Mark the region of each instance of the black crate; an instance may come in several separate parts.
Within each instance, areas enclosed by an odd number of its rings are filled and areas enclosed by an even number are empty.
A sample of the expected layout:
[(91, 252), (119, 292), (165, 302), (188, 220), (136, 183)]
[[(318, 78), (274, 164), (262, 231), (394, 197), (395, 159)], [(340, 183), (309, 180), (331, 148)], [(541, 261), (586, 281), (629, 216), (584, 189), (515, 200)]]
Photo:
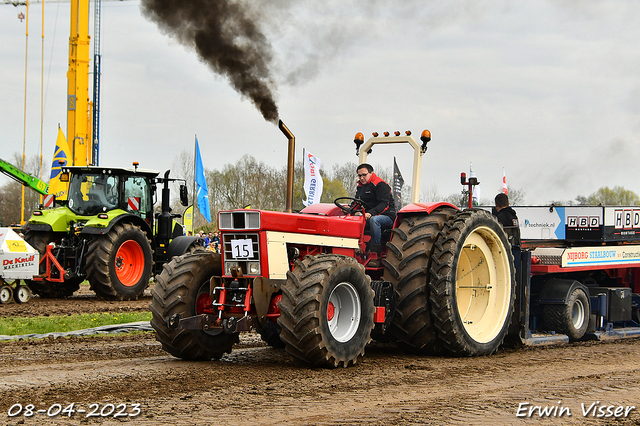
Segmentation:
[(632, 307), (631, 288), (611, 288), (609, 291), (609, 314), (608, 318), (609, 322), (630, 321), (632, 317)]
[(607, 295), (607, 322), (613, 322), (630, 321), (632, 317), (632, 304), (631, 289), (626, 287), (618, 288), (596, 287), (589, 287), (590, 296), (593, 297), (603, 293)]

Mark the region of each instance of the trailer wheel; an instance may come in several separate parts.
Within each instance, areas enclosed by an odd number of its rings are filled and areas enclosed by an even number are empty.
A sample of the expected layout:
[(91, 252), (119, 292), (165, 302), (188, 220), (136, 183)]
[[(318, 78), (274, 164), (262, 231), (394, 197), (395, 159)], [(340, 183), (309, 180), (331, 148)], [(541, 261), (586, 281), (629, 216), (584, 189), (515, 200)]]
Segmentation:
[(434, 241), (446, 222), (452, 217), (456, 210), (452, 208), (447, 207), (437, 209), (428, 215), (405, 216), (401, 220), (397, 228), (393, 229), (393, 234), (387, 245), (387, 255), (383, 262), (385, 269), (383, 279), (392, 283), (397, 297), (395, 311), (388, 333), (395, 338), (399, 347), (410, 353), (423, 354), (436, 354), (442, 351), (442, 347), (433, 324), (429, 307), (428, 269), (430, 265), (430, 257)]
[(108, 299), (129, 300), (134, 300), (143, 293), (149, 283), (153, 262), (153, 253), (150, 242), (145, 234), (138, 226), (128, 223), (116, 223), (106, 235), (93, 239), (89, 244), (86, 260), (87, 278), (91, 285), (91, 289), (99, 295)]
[(13, 296), (13, 292), (12, 288), (8, 285), (4, 285), (0, 286), (0, 304), (8, 303), (12, 300)]
[(554, 331), (568, 335), (569, 339), (572, 341), (580, 340), (584, 335), (588, 327), (590, 315), (590, 308), (589, 299), (582, 289), (576, 287), (569, 297), (566, 304), (544, 305), (543, 312), (544, 325), (547, 330)]
[(481, 210), (466, 210), (456, 214), (444, 227), (435, 243), (430, 271), (431, 309), (438, 335), (449, 352), (458, 356), (472, 356), (490, 354), (497, 350), (508, 331), (515, 299), (515, 271), (510, 245), (502, 227), (488, 212)]
[(18, 284), (15, 288), (13, 293), (14, 299), (18, 304), (26, 303), (30, 300), (31, 296), (31, 292), (28, 286), (22, 284)]
[(205, 360), (218, 359), (225, 353), (230, 353), (233, 345), (239, 341), (238, 333), (230, 334), (225, 332), (221, 329), (201, 330), (180, 329), (176, 330), (170, 329), (167, 324), (167, 319), (177, 314), (184, 318), (204, 313), (211, 301), (209, 291), (210, 287), (209, 280), (214, 275), (221, 276), (221, 255), (202, 251), (174, 257), (169, 263), (165, 264), (162, 273), (157, 276), (156, 284), (152, 291), (152, 300), (150, 307), (152, 314), (151, 324), (155, 331), (156, 338), (162, 345), (163, 349), (176, 357), (189, 360)]
[(282, 288), (282, 298), (279, 303), (280, 315), (278, 322), (281, 328), (280, 338), (285, 344), (286, 351), (299, 360), (312, 366), (332, 368), (356, 363), (358, 358), (364, 354), (365, 346), (370, 342), (375, 308), (373, 303), (374, 295), (370, 285), (370, 279), (365, 273), (364, 267), (353, 258), (330, 254), (322, 254), (317, 256), (307, 256), (301, 261), (296, 261), (292, 272), (288, 272), (286, 282)]

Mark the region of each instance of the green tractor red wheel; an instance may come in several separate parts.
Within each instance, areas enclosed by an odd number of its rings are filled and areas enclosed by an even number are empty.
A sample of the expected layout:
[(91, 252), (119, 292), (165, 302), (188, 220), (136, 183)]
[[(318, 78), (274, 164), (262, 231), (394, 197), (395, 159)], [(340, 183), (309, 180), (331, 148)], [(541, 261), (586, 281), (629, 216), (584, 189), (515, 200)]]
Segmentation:
[(153, 265), (153, 253), (150, 242), (146, 234), (139, 226), (129, 223), (116, 223), (106, 235), (95, 237), (89, 244), (86, 260), (87, 278), (93, 291), (99, 296), (110, 299), (127, 300), (134, 300), (142, 294), (148, 285)]
[(144, 272), (144, 252), (139, 243), (134, 240), (127, 240), (117, 250), (115, 258), (115, 271), (116, 275), (123, 286), (128, 287), (135, 286), (142, 276)]

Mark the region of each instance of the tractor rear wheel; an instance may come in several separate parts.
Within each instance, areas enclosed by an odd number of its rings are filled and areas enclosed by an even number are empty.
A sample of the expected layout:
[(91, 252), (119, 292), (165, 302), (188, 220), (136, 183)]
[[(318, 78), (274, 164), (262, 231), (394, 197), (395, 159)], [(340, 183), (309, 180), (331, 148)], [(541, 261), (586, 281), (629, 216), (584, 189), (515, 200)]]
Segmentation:
[(116, 223), (106, 235), (95, 238), (90, 242), (86, 259), (87, 278), (93, 291), (100, 296), (110, 299), (127, 300), (134, 300), (143, 293), (149, 282), (153, 264), (153, 252), (146, 234), (138, 226), (128, 223)]
[(292, 271), (288, 272), (286, 282), (282, 288), (282, 298), (279, 303), (280, 315), (278, 322), (281, 328), (280, 338), (285, 344), (286, 351), (299, 360), (314, 366), (332, 368), (356, 363), (358, 358), (364, 354), (365, 346), (370, 342), (375, 308), (373, 303), (374, 293), (370, 286), (370, 279), (365, 273), (364, 267), (352, 258), (340, 255), (322, 254), (317, 256), (307, 256), (301, 261), (297, 260)]
[(189, 317), (205, 313), (205, 309), (210, 306), (210, 278), (215, 275), (221, 276), (221, 255), (208, 252), (200, 252), (190, 253), (175, 257), (165, 265), (161, 274), (157, 276), (156, 284), (152, 291), (152, 302), (150, 306), (152, 314), (151, 324), (155, 330), (156, 339), (162, 344), (163, 349), (176, 357), (189, 360), (205, 360), (218, 359), (226, 353), (230, 353), (233, 345), (239, 341), (238, 333), (230, 334), (225, 332), (221, 329), (203, 330), (179, 329), (175, 330), (168, 327), (167, 320), (176, 314), (183, 318)]
[[(39, 295), (42, 298), (63, 298), (70, 297), (73, 293), (79, 289), (79, 286), (83, 279), (74, 277), (63, 282), (26, 280), (25, 281), (32, 293)], [(27, 231), (24, 238), (26, 242), (39, 252), (41, 260), (46, 252), (47, 244), (60, 240), (60, 235), (52, 232), (32, 231)], [(39, 272), (42, 274), (46, 272), (46, 267), (44, 261), (40, 266)]]
[(449, 352), (458, 356), (472, 356), (490, 354), (496, 351), (502, 342), (508, 330), (514, 306), (515, 292), (515, 270), (510, 245), (503, 229), (490, 213), (483, 210), (466, 210), (456, 214), (443, 228), (434, 246), (430, 271), (431, 307), (433, 319), (440, 338)]
[(398, 227), (394, 229), (391, 239), (387, 244), (387, 257), (382, 261), (385, 267), (384, 280), (391, 282), (396, 293), (396, 310), (388, 333), (397, 339), (397, 345), (408, 352), (419, 354), (438, 354), (442, 348), (432, 321), (429, 305), (428, 269), (430, 265), (430, 256), (434, 242), (439, 232), (456, 211), (453, 207), (436, 208), (431, 214), (402, 217)]

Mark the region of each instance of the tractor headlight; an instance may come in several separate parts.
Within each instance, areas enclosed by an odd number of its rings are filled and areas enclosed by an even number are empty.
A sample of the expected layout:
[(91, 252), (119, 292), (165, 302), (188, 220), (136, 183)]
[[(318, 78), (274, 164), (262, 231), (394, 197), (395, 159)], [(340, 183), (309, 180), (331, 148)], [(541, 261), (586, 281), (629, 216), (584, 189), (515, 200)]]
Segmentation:
[(227, 261), (229, 262), (225, 262), (225, 275), (231, 275), (231, 272), (232, 268), (237, 268), (238, 266), (238, 262), (234, 261)]
[(246, 272), (250, 275), (259, 275), (260, 271), (260, 263), (258, 262), (247, 262), (247, 266), (248, 272)]

